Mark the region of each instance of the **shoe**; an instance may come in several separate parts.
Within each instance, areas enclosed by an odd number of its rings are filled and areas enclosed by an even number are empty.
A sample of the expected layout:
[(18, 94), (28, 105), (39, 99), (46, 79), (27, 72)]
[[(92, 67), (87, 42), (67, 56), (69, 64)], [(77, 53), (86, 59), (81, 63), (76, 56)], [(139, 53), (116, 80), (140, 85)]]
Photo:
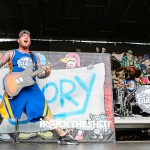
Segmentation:
[(73, 138), (72, 136), (67, 134), (68, 135), (62, 136), (60, 136), (59, 139), (58, 144), (65, 145), (77, 145), (80, 143), (74, 139)]

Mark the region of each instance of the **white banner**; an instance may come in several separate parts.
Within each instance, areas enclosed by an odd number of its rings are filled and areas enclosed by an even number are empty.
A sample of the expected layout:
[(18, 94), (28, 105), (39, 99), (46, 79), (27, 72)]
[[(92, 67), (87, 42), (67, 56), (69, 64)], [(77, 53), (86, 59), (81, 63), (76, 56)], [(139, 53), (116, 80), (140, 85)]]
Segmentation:
[(73, 69), (69, 69), (53, 70), (49, 78), (37, 80), (41, 89), (44, 94), (46, 99), (49, 104), (51, 111), (53, 112), (54, 118), (58, 119), (67, 120), (87, 120), (89, 119), (89, 115), (90, 113), (95, 114), (105, 113), (104, 106), (104, 90), (105, 70), (104, 65), (105, 64), (101, 63), (93, 66), (89, 69), (86, 67), (79, 68)]
[[(51, 74), (48, 78), (42, 79), (37, 79), (38, 84), (44, 94), (46, 99), (53, 114), (55, 119), (58, 120), (83, 121), (90, 120), (89, 114), (96, 114), (105, 113), (104, 106), (104, 90), (105, 70), (104, 63), (100, 63), (95, 65), (91, 67), (84, 67), (72, 69), (68, 69), (52, 70)], [(4, 75), (8, 72), (8, 69), (0, 69), (0, 73), (2, 77), (3, 76), (0, 80), (0, 98), (2, 101), (4, 91), (2, 86), (3, 80)], [(22, 120), (27, 120), (23, 114), (23, 117), (20, 122), (21, 126), (21, 130), (23, 133), (23, 130), (27, 132), (33, 130), (35, 129), (31, 127), (30, 129), (24, 128), (24, 126), (27, 126), (28, 121), (24, 121)], [(15, 124), (14, 120), (9, 119), (9, 123), (13, 125), (15, 125)], [(36, 125), (39, 126), (39, 124)], [(28, 127), (30, 127), (29, 124)], [(37, 127), (36, 130), (37, 132)]]

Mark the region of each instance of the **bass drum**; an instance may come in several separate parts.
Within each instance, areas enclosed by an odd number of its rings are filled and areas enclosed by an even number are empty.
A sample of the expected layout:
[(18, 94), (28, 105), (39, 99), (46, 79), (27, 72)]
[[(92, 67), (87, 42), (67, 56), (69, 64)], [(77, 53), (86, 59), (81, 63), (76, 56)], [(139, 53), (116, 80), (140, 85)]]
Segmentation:
[(133, 92), (128, 95), (125, 99), (124, 104), (125, 110), (127, 110), (128, 114), (127, 116), (134, 116), (132, 117), (137, 116), (141, 116), (146, 117), (150, 116), (150, 114), (146, 112), (140, 107), (139, 106), (136, 100), (136, 92), (138, 91), (134, 92)]
[(136, 100), (136, 101), (138, 105), (143, 111), (144, 112), (149, 114), (150, 116), (150, 85), (143, 85), (141, 86), (137, 89), (135, 96)]

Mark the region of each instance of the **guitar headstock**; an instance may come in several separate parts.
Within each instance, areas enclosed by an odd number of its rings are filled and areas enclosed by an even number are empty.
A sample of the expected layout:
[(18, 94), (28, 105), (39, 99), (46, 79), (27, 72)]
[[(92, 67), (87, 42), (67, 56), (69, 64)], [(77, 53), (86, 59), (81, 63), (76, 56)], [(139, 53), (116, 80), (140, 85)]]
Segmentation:
[(70, 58), (62, 58), (61, 57), (60, 62), (67, 63), (69, 61), (73, 59)]

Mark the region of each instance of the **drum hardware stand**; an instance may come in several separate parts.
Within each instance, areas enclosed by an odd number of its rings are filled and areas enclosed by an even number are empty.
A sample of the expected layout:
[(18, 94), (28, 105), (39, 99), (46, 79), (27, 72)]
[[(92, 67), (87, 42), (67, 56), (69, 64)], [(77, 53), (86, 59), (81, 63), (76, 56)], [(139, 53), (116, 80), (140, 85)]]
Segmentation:
[(120, 106), (119, 110), (118, 108), (119, 112), (120, 116), (121, 116), (125, 117), (124, 108), (124, 103), (125, 93), (125, 89), (123, 87), (119, 87), (117, 91), (117, 100), (118, 98), (117, 102), (119, 102)]
[(115, 108), (114, 115), (120, 117), (120, 108), (117, 107), (115, 103), (114, 106), (114, 110)]
[(129, 111), (126, 107), (125, 102), (127, 101), (127, 97), (124, 97), (124, 100), (122, 106), (122, 116), (125, 117), (129, 116)]
[(128, 101), (130, 100), (130, 95), (128, 95), (125, 97), (124, 104), (124, 110), (128, 110), (128, 115), (126, 116), (130, 116), (130, 112), (127, 108), (126, 106)]
[(133, 106), (137, 105), (134, 103), (130, 103), (130, 108), (129, 115), (132, 116), (133, 116)]

